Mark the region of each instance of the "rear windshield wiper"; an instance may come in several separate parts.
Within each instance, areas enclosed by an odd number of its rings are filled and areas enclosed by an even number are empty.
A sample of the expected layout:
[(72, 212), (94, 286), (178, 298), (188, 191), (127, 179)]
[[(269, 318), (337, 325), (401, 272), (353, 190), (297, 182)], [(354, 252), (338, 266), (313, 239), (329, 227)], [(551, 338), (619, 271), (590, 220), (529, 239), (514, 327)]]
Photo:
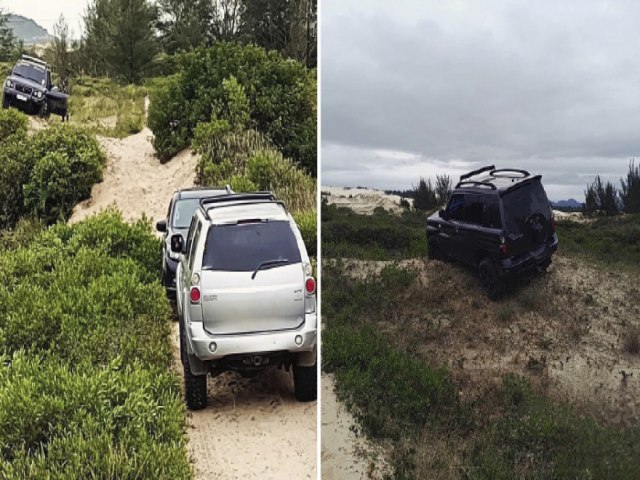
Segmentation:
[(289, 259), (283, 258), (279, 258), (277, 259), (273, 259), (264, 261), (259, 263), (252, 275), (251, 279), (253, 280), (257, 274), (257, 272), (263, 268), (263, 267), (281, 264), (290, 262), (289, 261)]

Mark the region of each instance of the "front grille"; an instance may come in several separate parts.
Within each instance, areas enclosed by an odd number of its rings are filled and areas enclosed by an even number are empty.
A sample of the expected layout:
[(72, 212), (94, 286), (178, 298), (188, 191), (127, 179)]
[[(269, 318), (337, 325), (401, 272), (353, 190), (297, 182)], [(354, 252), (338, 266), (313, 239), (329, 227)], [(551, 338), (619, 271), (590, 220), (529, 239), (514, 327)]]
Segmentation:
[(16, 83), (15, 85), (15, 89), (20, 92), (30, 95), (32, 94), (33, 90), (33, 88), (20, 84)]

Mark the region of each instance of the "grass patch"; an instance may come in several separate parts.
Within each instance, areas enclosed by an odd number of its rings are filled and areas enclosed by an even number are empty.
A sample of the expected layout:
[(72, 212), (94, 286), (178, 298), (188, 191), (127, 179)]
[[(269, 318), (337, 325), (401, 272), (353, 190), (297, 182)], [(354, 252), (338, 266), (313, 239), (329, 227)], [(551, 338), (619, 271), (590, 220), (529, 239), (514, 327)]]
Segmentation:
[[(405, 324), (407, 311), (415, 313), (408, 301), (415, 292), (408, 292), (418, 280), (414, 271), (386, 266), (379, 275), (369, 275), (360, 280), (343, 274), (341, 262), (323, 267), (323, 370), (335, 373), (337, 394), (354, 413), (367, 435), (390, 442), (389, 458), (395, 478), (622, 478), (635, 478), (640, 467), (640, 427), (623, 429), (600, 424), (593, 417), (580, 414), (569, 405), (556, 402), (539, 392), (524, 377), (505, 375), (500, 384), (483, 392), (459, 396), (466, 386), (444, 367), (433, 364), (413, 346), (402, 346), (386, 329)], [(534, 294), (523, 292), (523, 300), (535, 305), (541, 300)], [(430, 455), (434, 445), (438, 445), (439, 456)], [(511, 312), (505, 310), (503, 320), (508, 322)], [(430, 346), (422, 340), (422, 348)]]
[[(105, 136), (120, 138), (140, 132), (145, 127), (145, 117), (144, 100), (148, 90), (143, 86), (129, 85), (123, 86), (108, 78), (79, 77), (73, 81), (69, 99), (69, 113), (71, 123), (81, 124), (91, 129), (96, 133)], [(56, 123), (61, 121), (58, 117), (52, 116), (49, 122)]]
[(396, 215), (388, 212), (381, 208), (376, 209), (372, 215), (360, 215), (347, 208), (323, 204), (321, 216), (322, 224), (322, 242), (323, 255), (327, 258), (354, 258), (370, 260), (382, 260), (421, 257), (426, 256), (426, 218), (424, 212), (405, 212), (401, 215)]
[(626, 214), (621, 216), (605, 217), (600, 217), (589, 223), (581, 223), (570, 221), (558, 221), (557, 231), (559, 239), (559, 250), (564, 254), (582, 256), (597, 263), (622, 265), (634, 268), (640, 268), (640, 214)]

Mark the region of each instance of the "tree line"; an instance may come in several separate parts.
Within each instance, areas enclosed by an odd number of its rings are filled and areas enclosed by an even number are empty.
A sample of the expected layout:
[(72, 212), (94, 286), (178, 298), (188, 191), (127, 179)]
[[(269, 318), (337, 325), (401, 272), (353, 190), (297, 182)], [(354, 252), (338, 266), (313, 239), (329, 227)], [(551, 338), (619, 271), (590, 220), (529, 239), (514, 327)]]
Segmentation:
[(630, 213), (640, 213), (640, 165), (636, 166), (634, 159), (629, 163), (629, 167), (626, 178), (620, 178), (620, 188), (616, 187), (612, 182), (608, 181), (604, 183), (598, 174), (593, 182), (586, 187), (585, 194), (584, 213), (592, 215), (593, 214), (613, 215), (621, 212)]
[(407, 190), (388, 190), (384, 193), (396, 195), (401, 197), (400, 205), (409, 209), (410, 205), (406, 199), (410, 198), (414, 200), (414, 209), (424, 211), (431, 210), (437, 207), (445, 204), (453, 186), (451, 177), (445, 174), (441, 175), (437, 173), (435, 183), (432, 183), (431, 179), (426, 179), (421, 176), (417, 185), (413, 185), (411, 189)]
[[(71, 40), (67, 21), (61, 16), (54, 27), (53, 40), (45, 53), (45, 58), (52, 63), (55, 72), (62, 78), (78, 75), (107, 76), (131, 83), (138, 83), (146, 77), (163, 73), (170, 68), (171, 56), (180, 51), (187, 51), (200, 46), (208, 47), (220, 41), (230, 41), (257, 45), (268, 50), (276, 50), (285, 57), (295, 59), (310, 68), (315, 68), (317, 63), (317, 0), (157, 0), (91, 0), (83, 17), (84, 31), (80, 40)], [(6, 25), (6, 16), (0, 12), (0, 60), (11, 60), (25, 51)]]

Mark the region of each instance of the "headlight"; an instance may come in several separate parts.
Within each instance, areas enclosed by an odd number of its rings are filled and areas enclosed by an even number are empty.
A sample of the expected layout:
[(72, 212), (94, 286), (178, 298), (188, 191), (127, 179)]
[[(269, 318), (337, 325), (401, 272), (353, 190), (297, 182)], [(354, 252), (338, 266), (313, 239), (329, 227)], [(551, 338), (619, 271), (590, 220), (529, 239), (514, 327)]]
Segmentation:
[(10, 88), (13, 88), (14, 85), (13, 82), (7, 79), (5, 85)]
[(41, 97), (42, 99), (43, 93), (41, 91), (36, 91), (35, 96), (40, 99)]

